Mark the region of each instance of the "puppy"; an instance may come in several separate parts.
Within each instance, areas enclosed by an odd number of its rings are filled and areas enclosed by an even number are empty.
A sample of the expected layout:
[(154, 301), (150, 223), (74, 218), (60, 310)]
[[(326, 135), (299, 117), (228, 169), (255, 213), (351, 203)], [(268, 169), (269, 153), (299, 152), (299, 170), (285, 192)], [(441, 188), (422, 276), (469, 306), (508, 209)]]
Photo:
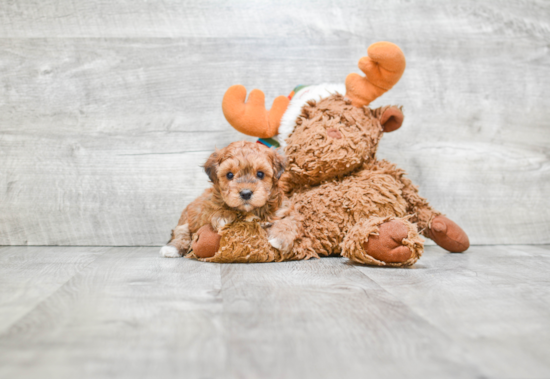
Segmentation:
[(212, 183), (212, 187), (207, 189), (204, 193), (185, 208), (168, 244), (161, 248), (160, 255), (164, 257), (180, 257), (186, 254), (191, 246), (192, 236), (200, 228), (209, 223), (216, 232), (240, 216), (250, 221), (256, 218), (270, 226), (268, 230), (269, 241), (272, 246), (284, 253), (289, 253), (300, 226), (278, 182), (285, 169), (284, 159), (278, 152), (261, 144), (244, 141), (235, 142), (220, 150), (215, 151), (208, 159), (204, 166), (205, 171)]

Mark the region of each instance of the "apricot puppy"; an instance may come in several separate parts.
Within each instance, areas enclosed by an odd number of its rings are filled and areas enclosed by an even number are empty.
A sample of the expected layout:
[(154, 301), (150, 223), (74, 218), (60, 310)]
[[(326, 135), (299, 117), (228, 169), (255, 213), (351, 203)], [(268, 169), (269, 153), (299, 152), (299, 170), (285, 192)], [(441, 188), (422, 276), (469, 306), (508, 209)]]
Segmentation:
[(268, 233), (270, 245), (286, 254), (292, 248), (295, 234), (288, 231), (298, 230), (297, 222), (290, 214), (289, 203), (279, 185), (279, 180), (285, 169), (284, 158), (276, 151), (258, 143), (241, 141), (235, 142), (220, 150), (215, 151), (203, 166), (212, 183), (212, 187), (207, 189), (204, 193), (185, 208), (168, 244), (161, 248), (160, 255), (164, 257), (181, 257), (189, 251), (193, 236), (202, 226), (209, 225), (216, 232), (239, 217), (250, 221), (257, 219), (269, 226)]

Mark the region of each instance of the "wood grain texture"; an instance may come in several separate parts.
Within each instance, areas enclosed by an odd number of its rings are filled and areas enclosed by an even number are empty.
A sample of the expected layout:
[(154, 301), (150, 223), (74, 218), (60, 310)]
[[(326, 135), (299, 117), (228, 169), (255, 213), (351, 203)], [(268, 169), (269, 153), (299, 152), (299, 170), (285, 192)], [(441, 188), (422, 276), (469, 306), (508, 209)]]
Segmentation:
[(548, 246), (476, 246), (462, 254), (449, 254), (436, 247), (428, 247), (424, 260), (409, 270), (393, 270), (391, 277), (380, 270), (357, 266), (358, 269), (408, 306), (418, 315), (443, 332), (469, 352), (468, 357), (490, 377), (507, 378), (542, 378), (550, 375), (550, 289), (550, 250)]
[(54, 247), (41, 247), (8, 247), (0, 248), (0, 333), (5, 330), (18, 320), (34, 309), (38, 304), (46, 299), (69, 281), (75, 275), (83, 270), (100, 255), (107, 252), (110, 248), (91, 247), (81, 248), (61, 249)]
[[(220, 377), (223, 369), (224, 355), (220, 287), (220, 266), (182, 259), (160, 259), (155, 248), (118, 248), (115, 252), (102, 255), (88, 266), (86, 270), (70, 279), (64, 285), (0, 335), (0, 376), (26, 378), (171, 377), (210, 378)], [(80, 253), (73, 248), (64, 248), (76, 255)], [(44, 273), (40, 278), (48, 278), (48, 274)]]
[[(212, 264), (182, 259), (159, 259), (157, 247), (84, 248), (80, 247), (11, 247), (0, 249), (1, 274), (8, 274), (9, 288), (0, 287), (0, 315), (33, 304), (0, 330), (0, 378), (89, 378), (106, 377), (129, 378), (301, 378), (472, 378), (549, 378), (550, 314), (550, 246), (515, 246), (476, 246), (464, 254), (450, 254), (435, 246), (428, 247), (422, 261), (409, 269), (393, 269), (355, 265), (342, 258), (268, 264)], [(48, 289), (48, 295), (38, 298), (35, 293)]]
[(372, 2), (288, 2), (275, 5), (263, 2), (163, 1), (72, 1), (42, 2), (29, 0), (5, 2), (0, 12), (0, 245), (160, 245), (166, 241), (183, 207), (208, 185), (200, 167), (210, 152), (244, 136), (232, 130), (221, 116), (220, 102), (226, 87), (238, 83), (264, 90), (269, 104), (276, 95), (286, 94), (298, 83), (342, 82), (348, 73), (357, 72), (356, 63), (371, 42), (388, 39), (400, 45), (406, 53), (408, 67), (400, 83), (372, 105), (403, 104), (406, 117), (404, 128), (383, 138), (378, 155), (403, 167), (433, 205), (463, 226), (473, 244), (550, 243), (550, 133), (548, 100), (550, 84), (550, 58), (546, 44), (550, 33), (550, 6), (547, 2), (461, 1), (445, 7), (431, 2), (376, 1)]
[[(107, 0), (96, 0), (88, 2), (65, 0), (44, 3), (39, 0), (6, 0), (0, 10), (0, 36), (6, 38), (76, 37), (81, 38), (132, 38), (155, 37), (173, 38), (180, 37), (223, 38), (231, 37), (260, 38), (294, 37), (302, 35), (309, 37), (336, 37), (356, 35), (365, 38), (370, 38), (374, 35), (385, 36), (389, 39), (409, 37), (421, 40), (431, 40), (442, 37), (452, 39), (454, 29), (475, 29), (482, 31), (529, 35), (544, 38), (550, 34), (548, 19), (548, 4), (543, 0), (510, 2), (505, 0), (493, 0), (480, 4), (474, 0), (462, 0), (440, 6), (428, 0), (411, 2), (394, 0), (390, 1), (376, 0), (366, 3), (360, 0), (347, 0), (336, 3), (329, 1), (305, 1), (299, 2), (288, 0), (273, 2), (258, 0), (240, 0), (229, 2), (221, 0), (153, 0), (124, 0), (114, 3)], [(404, 36), (403, 31), (415, 32)]]
[(399, 300), (388, 293), (341, 258), (327, 258), (319, 260), (307, 261), (300, 264), (286, 262), (278, 264), (224, 266), (222, 270), (222, 292), (228, 344), (227, 373), (229, 377), (242, 378), (364, 378), (367, 373), (369, 377), (382, 378), (457, 377), (472, 378), (480, 375), (479, 369), (470, 363), (463, 350), (442, 332), (415, 314)]

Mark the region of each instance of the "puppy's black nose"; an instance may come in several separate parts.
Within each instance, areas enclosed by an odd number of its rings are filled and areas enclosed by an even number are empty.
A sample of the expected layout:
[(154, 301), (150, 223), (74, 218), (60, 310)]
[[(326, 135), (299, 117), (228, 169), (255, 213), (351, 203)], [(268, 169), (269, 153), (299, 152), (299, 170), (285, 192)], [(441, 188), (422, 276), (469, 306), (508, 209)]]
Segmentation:
[(244, 200), (249, 200), (252, 196), (253, 192), (251, 190), (245, 189), (240, 191), (240, 197)]

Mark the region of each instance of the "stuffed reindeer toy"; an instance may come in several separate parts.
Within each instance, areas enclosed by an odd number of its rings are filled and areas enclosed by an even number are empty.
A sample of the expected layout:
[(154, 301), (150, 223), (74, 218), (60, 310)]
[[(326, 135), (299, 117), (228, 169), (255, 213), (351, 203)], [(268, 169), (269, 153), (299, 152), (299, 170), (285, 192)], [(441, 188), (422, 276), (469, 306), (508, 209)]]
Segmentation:
[(326, 84), (296, 87), (289, 97), (281, 96), (275, 99), (270, 111), (265, 109), (263, 92), (253, 89), (246, 103), (246, 89), (239, 85), (230, 87), (224, 95), (222, 106), (227, 121), (237, 130), (250, 136), (260, 137), (259, 142), (283, 152), (288, 166), (278, 182), (290, 203), (288, 217), (299, 223), (292, 234), (293, 242), (291, 249), (283, 254), (278, 251), (276, 241), (270, 243), (268, 227), (262, 229), (260, 221), (246, 224), (242, 218), (216, 232), (206, 229), (196, 237), (190, 256), (216, 262), (291, 260), (333, 255), (342, 255), (357, 263), (382, 266), (411, 266), (422, 256), (424, 243), (420, 233), (450, 252), (462, 252), (469, 248), (469, 240), (466, 234), (457, 224), (430, 206), (427, 200), (419, 195), (417, 187), (405, 176), (405, 172), (386, 160), (377, 160), (376, 153), (380, 139), (385, 133), (394, 132), (402, 126), (404, 117), (400, 106), (387, 106), (371, 109), (369, 104), (394, 86), (402, 76), (406, 64), (404, 54), (397, 45), (387, 42), (378, 42), (368, 47), (368, 56), (359, 59), (359, 67), (366, 77), (353, 73), (347, 76), (345, 84)]

